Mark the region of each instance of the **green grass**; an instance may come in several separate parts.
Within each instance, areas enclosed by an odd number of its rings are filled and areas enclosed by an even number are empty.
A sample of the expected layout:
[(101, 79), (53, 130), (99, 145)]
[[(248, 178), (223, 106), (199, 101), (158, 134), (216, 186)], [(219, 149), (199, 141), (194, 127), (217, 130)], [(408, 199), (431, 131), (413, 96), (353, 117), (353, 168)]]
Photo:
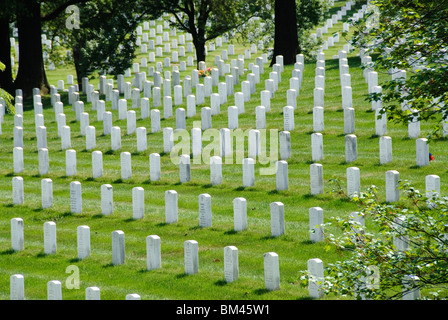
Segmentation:
[[(214, 299), (218, 300), (251, 299), (280, 299), (291, 300), (308, 298), (308, 290), (299, 286), (299, 270), (305, 270), (307, 259), (320, 258), (326, 264), (345, 258), (342, 253), (326, 248), (325, 243), (309, 243), (308, 209), (317, 205), (323, 208), (326, 222), (331, 216), (346, 216), (357, 209), (353, 204), (331, 193), (330, 179), (338, 177), (344, 189), (346, 168), (352, 166), (360, 167), (362, 189), (373, 184), (379, 187), (379, 196), (385, 200), (384, 176), (387, 170), (399, 170), (401, 179), (411, 180), (419, 190), (424, 190), (425, 175), (438, 174), (441, 178), (441, 192), (446, 194), (446, 139), (431, 141), (430, 148), (436, 160), (427, 167), (416, 168), (415, 141), (407, 138), (407, 127), (388, 123), (388, 134), (393, 140), (393, 162), (380, 166), (378, 139), (375, 135), (374, 116), (369, 103), (365, 101), (367, 90), (356, 51), (349, 56), (358, 143), (358, 161), (345, 164), (343, 118), (337, 59), (331, 59), (344, 44), (343, 39), (326, 52), (325, 129), (323, 133), (324, 151), (323, 167), (325, 186), (324, 195), (310, 196), (309, 167), (311, 160), (312, 115), (315, 62), (306, 62), (295, 118), (295, 130), (291, 132), (292, 156), (289, 160), (289, 191), (275, 191), (275, 175), (261, 176), (257, 170), (263, 166), (256, 164), (255, 187), (242, 188), (242, 165), (223, 165), (223, 184), (211, 187), (208, 164), (192, 164), (191, 182), (180, 185), (178, 169), (163, 152), (162, 132), (150, 133), (150, 119), (140, 120), (140, 110), (134, 109), (137, 113), (137, 126), (146, 126), (148, 134), (148, 151), (136, 152), (136, 135), (126, 135), (126, 121), (118, 121), (118, 110), (113, 111), (114, 125), (122, 127), (122, 150), (110, 152), (110, 136), (102, 136), (103, 124), (96, 121), (96, 112), (91, 112), (91, 105), (85, 102), (85, 110), (90, 113), (90, 124), (96, 127), (97, 149), (103, 152), (104, 177), (92, 179), (91, 152), (85, 150), (85, 137), (80, 135), (74, 112), (63, 94), (64, 110), (72, 136), (72, 148), (77, 151), (77, 176), (65, 177), (65, 151), (61, 150), (54, 113), (48, 97), (43, 98), (50, 164), (50, 175), (39, 176), (33, 112), (30, 103), (24, 113), (24, 172), (18, 175), (24, 178), (25, 204), (17, 206), (12, 204), (13, 150), (13, 117), (8, 114), (3, 121), (0, 147), (0, 273), (0, 299), (9, 299), (9, 277), (19, 272), (25, 276), (25, 293), (27, 300), (46, 299), (46, 285), (49, 280), (61, 280), (64, 299), (84, 299), (87, 286), (99, 286), (103, 300), (122, 300), (128, 293), (139, 293), (143, 299)], [(292, 66), (285, 66), (279, 89), (271, 101), (271, 112), (266, 114), (267, 129), (283, 130), (283, 114)], [(266, 251), (279, 254), (281, 289), (273, 292), (264, 290), (263, 255)], [(238, 118), (242, 130), (255, 127), (255, 107), (260, 105), (260, 94), (270, 70), (267, 63), (255, 95), (245, 105), (245, 113)], [(233, 283), (224, 283), (223, 248), (234, 244), (239, 250), (239, 279)], [(146, 271), (146, 237), (153, 233), (161, 237), (162, 266), (160, 270)], [(281, 201), (285, 206), (286, 233), (274, 239), (270, 234), (270, 202)], [(184, 272), (183, 244), (187, 239), (199, 242), (199, 274), (187, 276)], [(248, 208), (248, 230), (241, 232), (233, 232), (233, 199), (237, 197), (246, 197)], [(91, 256), (83, 261), (76, 260), (76, 227), (87, 224), (91, 230)], [(126, 264), (118, 266), (112, 266), (111, 233), (115, 230), (124, 230), (126, 246)], [(25, 250), (17, 252), (11, 252), (10, 235), (10, 218), (19, 217), (24, 219)], [(212, 198), (213, 227), (199, 228), (198, 195), (208, 192)], [(179, 221), (174, 224), (165, 224), (164, 192), (172, 189), (178, 191)], [(47, 221), (56, 221), (58, 250), (53, 256), (43, 254), (43, 224)], [(132, 220), (132, 189), (135, 185), (145, 188), (145, 217), (140, 220)], [(76, 180), (82, 183), (83, 214), (70, 214), (69, 183)], [(101, 216), (100, 188), (105, 182), (113, 185), (114, 213), (110, 216)], [(41, 209), (40, 180), (49, 176), (53, 181), (54, 205), (48, 209)], [(149, 181), (149, 155), (154, 152), (161, 153), (162, 176), (159, 182)], [(132, 152), (132, 179), (124, 181), (120, 179), (120, 151)], [(80, 268), (80, 289), (68, 289), (65, 282), (70, 275), (65, 270), (72, 264)], [(227, 107), (233, 104), (233, 97), (229, 95), (227, 104), (221, 106), (221, 113), (212, 119), (213, 128), (227, 128)], [(48, 72), (50, 84), (75, 72), (70, 67)], [(175, 116), (161, 120), (161, 127), (175, 127)], [(194, 121), (200, 121), (200, 105), (196, 117), (187, 118), (187, 130), (191, 129)], [(226, 63), (244, 53), (244, 46), (236, 43), (236, 53)], [(207, 66), (213, 66), (217, 50), (207, 55)], [(327, 35), (343, 29), (340, 21)], [(422, 135), (430, 128), (428, 124), (422, 124)], [(342, 297), (330, 296), (322, 299), (346, 299)], [(380, 74), (379, 82), (387, 78), (387, 74)], [(106, 102), (106, 109), (111, 112), (111, 102)], [(181, 79), (192, 71), (190, 67), (187, 72), (181, 74)], [(367, 216), (366, 227), (372, 227)], [(336, 6), (341, 6), (346, 2), (338, 1)], [(97, 77), (89, 83), (98, 84)], [(255, 61), (256, 53), (247, 64)], [(136, 61), (145, 55), (139, 54)]]

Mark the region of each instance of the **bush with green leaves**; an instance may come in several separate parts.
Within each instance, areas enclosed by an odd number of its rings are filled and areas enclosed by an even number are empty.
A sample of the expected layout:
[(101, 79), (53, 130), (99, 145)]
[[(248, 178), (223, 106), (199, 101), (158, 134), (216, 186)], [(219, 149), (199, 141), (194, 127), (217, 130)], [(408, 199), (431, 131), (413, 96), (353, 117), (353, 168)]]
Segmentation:
[[(435, 192), (423, 193), (416, 189), (407, 181), (400, 181), (401, 200), (396, 203), (387, 203), (378, 198), (377, 186), (371, 186), (364, 192), (352, 194), (349, 198), (338, 186), (337, 192), (359, 206), (359, 211), (344, 218), (331, 218), (329, 222), (322, 225), (329, 250), (333, 246), (344, 252), (344, 260), (326, 266), (326, 277), (319, 282), (324, 292), (350, 296), (360, 299), (370, 299), (389, 300), (400, 299), (412, 290), (420, 290), (422, 299), (442, 299), (447, 297), (448, 271), (448, 197), (442, 196)], [(301, 277), (302, 284), (307, 285), (310, 278), (308, 271), (303, 271)], [(402, 283), (410, 276), (413, 280), (410, 285)], [(335, 225), (340, 232), (334, 232)]]

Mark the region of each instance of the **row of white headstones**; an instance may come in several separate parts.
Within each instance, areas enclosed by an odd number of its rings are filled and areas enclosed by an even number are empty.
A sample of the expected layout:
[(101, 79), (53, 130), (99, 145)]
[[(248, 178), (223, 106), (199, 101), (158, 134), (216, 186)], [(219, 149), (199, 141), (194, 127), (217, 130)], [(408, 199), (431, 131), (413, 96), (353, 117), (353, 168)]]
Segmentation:
[[(285, 132), (287, 133), (294, 128), (294, 122), (293, 120), (294, 110), (296, 106), (294, 103), (297, 96), (301, 81), (303, 72), (303, 63), (302, 58), (299, 54), (297, 64), (293, 72), (293, 77), (290, 79), (291, 87), (287, 94), (291, 98), (287, 98), (289, 103), (291, 100), (291, 105), (286, 106), (284, 109), (284, 116)], [(321, 51), (318, 55), (316, 73), (315, 104), (315, 109), (313, 113), (317, 114), (314, 121), (317, 127), (319, 124), (323, 124), (323, 103), (324, 79), (324, 74), (318, 73), (325, 70), (325, 55)], [(274, 253), (265, 254), (265, 261), (272, 261), (265, 264), (266, 270), (273, 271), (266, 274), (266, 288), (271, 290), (279, 288), (278, 261), (278, 256)], [(158, 82), (160, 86), (160, 80), (156, 80), (161, 72), (157, 71), (153, 74), (155, 81), (152, 83), (145, 80), (144, 81), (145, 75), (141, 73), (136, 73), (136, 77), (134, 82), (145, 84), (145, 95), (150, 95), (141, 99), (142, 114), (143, 115), (148, 113), (143, 112), (143, 106), (147, 106), (149, 110), (149, 101), (151, 90), (151, 85), (154, 84), (152, 89), (153, 96), (160, 97), (160, 87), (156, 86), (154, 83)], [(353, 123), (354, 117), (353, 108), (351, 108), (351, 90), (347, 89), (352, 87), (343, 84), (350, 83), (345, 79), (349, 78), (349, 72), (341, 73), (341, 76), (341, 84), (343, 95), (344, 114), (344, 119), (347, 119), (346, 123)], [(271, 203), (271, 219), (272, 235), (277, 236), (284, 233), (283, 204), (278, 202)], [(264, 99), (270, 98), (274, 95), (276, 86), (278, 86), (278, 82), (281, 81), (282, 61), (282, 57), (278, 56), (276, 63), (273, 67), (273, 71), (270, 74), (270, 78), (266, 82), (266, 90), (264, 90)], [(310, 208), (310, 219), (311, 241), (318, 241), (322, 240), (323, 235), (319, 226), (319, 225), (323, 223), (323, 214), (321, 208)], [(323, 184), (322, 165), (316, 163), (311, 165), (310, 169), (311, 177), (311, 186), (312, 194), (318, 194), (323, 192)], [(211, 225), (211, 197), (207, 194), (201, 194), (199, 200), (200, 206), (200, 225), (205, 226)], [(76, 95), (69, 95), (69, 100), (72, 96), (72, 105), (76, 112), (77, 120), (81, 120), (81, 127), (86, 128), (85, 135), (91, 137), (92, 137), (92, 133), (88, 134), (89, 130), (92, 126), (88, 126), (88, 119), (88, 113), (83, 112), (83, 104)], [(113, 235), (115, 245), (113, 249), (113, 258), (114, 264), (124, 262), (124, 234), (120, 231), (115, 231)], [(139, 187), (135, 187), (133, 190), (133, 217), (137, 219), (143, 217), (144, 209), (144, 197), (143, 188)], [(82, 211), (81, 188), (81, 183), (75, 181), (70, 184), (71, 208), (74, 213)], [(167, 221), (172, 223), (177, 221), (177, 213), (174, 218), (173, 219), (172, 214), (177, 211), (177, 192), (173, 190), (169, 190), (166, 194)], [(109, 214), (113, 212), (112, 185), (104, 185), (101, 187), (102, 201), (102, 210), (103, 214)], [(398, 176), (398, 172), (388, 172), (386, 175), (386, 190), (387, 194), (394, 195), (393, 199), (388, 196), (388, 201), (396, 201), (399, 195), (397, 186)], [(46, 153), (45, 150), (46, 142), (44, 138), (46, 135), (45, 129), (42, 129), (43, 126), (37, 126), (39, 121), (36, 121), (36, 130), (38, 145), (42, 148), (38, 148), (39, 152), (39, 159), (41, 163), (46, 163), (45, 159), (48, 159), (48, 149)], [(12, 232), (12, 237), (14, 243), (19, 244), (18, 246), (13, 246), (15, 250), (20, 249), (20, 243), (23, 247), (23, 221), (19, 218), (17, 218), (12, 220), (11, 230), (19, 230), (16, 232)], [(287, 164), (285, 160), (280, 160), (277, 165), (277, 189), (280, 190), (287, 189)], [(83, 257), (83, 253), (90, 252), (90, 241), (86, 241), (88, 238), (89, 230), (87, 226), (81, 226), (78, 230), (78, 243), (85, 244), (85, 248), (78, 249), (78, 256), (81, 260)], [(51, 179), (42, 179), (42, 205), (44, 208), (52, 205), (52, 183)], [(359, 169), (354, 167), (350, 168), (347, 168), (347, 177), (349, 189), (349, 194), (356, 191), (359, 191)], [(23, 202), (23, 179), (20, 177), (13, 177), (13, 196), (16, 200), (13, 202), (16, 204)], [(234, 67), (232, 67), (232, 71), (234, 72), (235, 78), (231, 75), (226, 75), (226, 84), (230, 85), (224, 90), (226, 96), (234, 90), (227, 90), (227, 88), (232, 88), (236, 81), (233, 79), (238, 79), (240, 70), (243, 70), (235, 65), (244, 61), (243, 57), (239, 57), (238, 61), (234, 62)], [(348, 150), (346, 159), (350, 162), (356, 160), (356, 136), (353, 141), (353, 135), (348, 134), (346, 138), (346, 150)], [(87, 85), (83, 88), (91, 88), (86, 90), (87, 96), (89, 101), (89, 91), (90, 93), (90, 100), (92, 100), (92, 109), (94, 109), (96, 104), (97, 115), (100, 114), (97, 118), (101, 118), (101, 113), (97, 110), (102, 111), (103, 120), (105, 119), (106, 112), (102, 109), (101, 105), (105, 105), (96, 98), (91, 86)], [(125, 113), (123, 109), (126, 110), (127, 119), (131, 118), (131, 125), (127, 127), (134, 127), (132, 124), (135, 120), (135, 110), (133, 115), (131, 110), (127, 111), (126, 99), (120, 99), (114, 104), (118, 109), (122, 120)], [(247, 225), (245, 211), (241, 209), (235, 211), (235, 230), (244, 230)], [(181, 181), (188, 181), (190, 176), (189, 171), (189, 155), (184, 155), (180, 157), (186, 160), (184, 161), (180, 160), (179, 171), (185, 173), (181, 175)], [(321, 259), (311, 259), (309, 262), (309, 269), (312, 275), (319, 275), (323, 274), (323, 265)], [(55, 241), (51, 242), (51, 240), (56, 238), (55, 231), (55, 226), (54, 222), (51, 222), (51, 227), (47, 225), (47, 234), (50, 234), (44, 238), (49, 240), (51, 244), (46, 244), (45, 248), (56, 248), (56, 244)], [(193, 273), (197, 272), (197, 263), (198, 259), (187, 259), (187, 251), (192, 252), (186, 249), (186, 258), (185, 256), (186, 273)], [(236, 122), (230, 120), (241, 112), (244, 112), (244, 99), (242, 99), (243, 104), (236, 106), (229, 107), (229, 124)], [(108, 94), (115, 90), (110, 90), (110, 82), (105, 86), (105, 78), (101, 78), (99, 87), (100, 91), (106, 95), (106, 100), (112, 95)], [(61, 111), (62, 106), (53, 88), (52, 93), (52, 101), (55, 111), (59, 115), (64, 114)], [(250, 97), (250, 90), (253, 86), (250, 80), (242, 83), (242, 91), (240, 96), (244, 98)], [(130, 159), (130, 152), (122, 152), (122, 168), (129, 168), (123, 172), (127, 172), (129, 177)], [(209, 90), (205, 90), (206, 84), (213, 86), (213, 74), (221, 74), (220, 69), (214, 67), (211, 78), (206, 80), (203, 85), (204, 91), (204, 98), (205, 96), (205, 92), (210, 92)], [(321, 143), (319, 148), (314, 147), (320, 143), (313, 142), (313, 161), (317, 161), (322, 158), (323, 153), (316, 152), (316, 148), (319, 151), (322, 150)], [(347, 66), (346, 71), (348, 71), (348, 63), (344, 65), (346, 57), (346, 51), (340, 51), (339, 55), (340, 67), (341, 71), (345, 70), (343, 66)], [(316, 282), (310, 286), (310, 295), (316, 297), (321, 296), (322, 292), (320, 291)], [(191, 79), (197, 79), (196, 86), (196, 94), (202, 99), (201, 94), (202, 90), (201, 84), (199, 84), (199, 79), (196, 78), (197, 70), (192, 73)], [(169, 78), (170, 74), (165, 73), (165, 78), (163, 82), (164, 88), (164, 93), (171, 91), (165, 88), (171, 88), (171, 84)], [(76, 152), (73, 150), (67, 150), (67, 158), (72, 160), (66, 163), (76, 163)], [(93, 163), (102, 163), (102, 158), (99, 151), (97, 151), (92, 153), (92, 159), (98, 159), (93, 161)], [(248, 163), (250, 169), (252, 165), (251, 175), (242, 175), (252, 177), (247, 181), (253, 181), (252, 174), (253, 176), (253, 161), (248, 161), (254, 159), (248, 158), (246, 161), (246, 167)], [(195, 97), (192, 95), (187, 95), (187, 109), (193, 109), (193, 107), (188, 108), (188, 105), (194, 106), (194, 110), (196, 109), (196, 102), (188, 104), (188, 100), (192, 101), (191, 96)], [(251, 71), (263, 68), (263, 63), (257, 63), (256, 59), (256, 64), (252, 65)], [(177, 84), (174, 88), (175, 96), (175, 101), (179, 101), (179, 94), (182, 99), (182, 95), (176, 88)], [(133, 88), (131, 95), (140, 96), (139, 88)], [(40, 109), (39, 98), (35, 97), (35, 111)], [(164, 95), (164, 108), (169, 105), (169, 99), (165, 99), (166, 97), (170, 97), (170, 95)], [(321, 137), (321, 133), (315, 132), (312, 137), (312, 141), (316, 141), (316, 137)], [(157, 163), (157, 154), (151, 154), (152, 159), (151, 163)], [(160, 166), (157, 171), (157, 164), (154, 170), (155, 174), (154, 177), (160, 176)], [(125, 96), (130, 97), (129, 93), (131, 86), (127, 85), (128, 90), (124, 90)], [(237, 198), (233, 201), (244, 203), (245, 208), (245, 199), (241, 198)], [(48, 166), (43, 165), (43, 174), (48, 173)], [(235, 270), (235, 263), (229, 263), (226, 265), (233, 266), (228, 270)], [(133, 99), (133, 108), (138, 106), (137, 102), (139, 99)], [(373, 76), (369, 72), (370, 84), (374, 83)], [(36, 112), (36, 120), (41, 118), (42, 113)], [(157, 105), (158, 98), (153, 99), (153, 106), (156, 107)], [(358, 217), (361, 224), (363, 220), (360, 215), (354, 215), (354, 217)], [(220, 164), (218, 158), (220, 157), (214, 157), (215, 163)], [(255, 76), (247, 77), (249, 79), (255, 80), (257, 77), (255, 73)], [(137, 136), (147, 136), (143, 133), (138, 134), (139, 131), (137, 129)], [(221, 102), (221, 94), (214, 94), (218, 96), (218, 101)], [(77, 90), (72, 86), (72, 93), (76, 93)], [(63, 140), (64, 133), (61, 129), (61, 140)], [(347, 127), (354, 129), (354, 125), (348, 125)], [(185, 127), (180, 126), (175, 129), (185, 129)], [(20, 134), (17, 134), (17, 140), (20, 141)], [(242, 101), (237, 99), (237, 95), (235, 93), (235, 101)], [(153, 114), (156, 110), (151, 110), (151, 119)], [(263, 61), (263, 57), (259, 57), (258, 61)], [(164, 111), (165, 115), (169, 115), (169, 111)], [(173, 75), (175, 75), (177, 70), (173, 70)], [(112, 126), (111, 135), (112, 136), (114, 131)], [(231, 271), (225, 271), (227, 280), (227, 274)], [(201, 66), (205, 71), (205, 64)], [(236, 207), (238, 208), (242, 208), (242, 204)], [(191, 245), (190, 241), (184, 245)], [(119, 79), (119, 88), (122, 87)], [(439, 183), (438, 177), (434, 179)], [(22, 233), (20, 230), (20, 225), (22, 225)], [(350, 49), (350, 47), (344, 47), (344, 49)], [(134, 71), (138, 71), (136, 67), (134, 67)], [(69, 148), (70, 146), (67, 142), (66, 146)], [(197, 249), (195, 254), (192, 256), (197, 256)], [(188, 270), (196, 270), (195, 272), (191, 272)], [(262, 106), (265, 110), (266, 112), (266, 106)], [(16, 142), (16, 131), (14, 135)], [(138, 75), (141, 75), (141, 82)], [(214, 95), (211, 94), (211, 101)], [(21, 148), (20, 145), (14, 148)], [(220, 108), (218, 102), (215, 103)], [(59, 126), (65, 128), (69, 126)], [(153, 254), (148, 254), (148, 258)], [(323, 125), (320, 127), (323, 131)], [(115, 136), (121, 137), (121, 134)], [(73, 168), (73, 165), (67, 167)], [(431, 188), (430, 190), (435, 190), (435, 188)], [(133, 116), (134, 121), (132, 121), (132, 114)], [(249, 86), (245, 84), (249, 82)], [(185, 112), (183, 118), (185, 120)], [(216, 170), (216, 172), (220, 172), (220, 170)], [(194, 240), (192, 240), (194, 248)], [(156, 260), (160, 260), (159, 256)], [(192, 112), (190, 116), (194, 115)], [(245, 217), (243, 218), (236, 218), (238, 217)], [(315, 270), (322, 270), (321, 272)], [(261, 113), (260, 110), (257, 114)], [(71, 172), (76, 172), (76, 168), (74, 171)], [(219, 58), (217, 61), (221, 61)], [(70, 83), (70, 77), (68, 82)], [(262, 95), (262, 101), (263, 99), (263, 93)], [(148, 100), (142, 100), (146, 98)], [(20, 153), (19, 151), (14, 153)], [(221, 179), (217, 179), (218, 182)], [(197, 247), (197, 241), (196, 243), (196, 249)], [(52, 281), (52, 287), (54, 284)], [(315, 130), (316, 131), (322, 131), (320, 130)], [(254, 68), (255, 66), (259, 68)], [(178, 93), (176, 97), (176, 92)], [(124, 176), (126, 179), (126, 174)]]

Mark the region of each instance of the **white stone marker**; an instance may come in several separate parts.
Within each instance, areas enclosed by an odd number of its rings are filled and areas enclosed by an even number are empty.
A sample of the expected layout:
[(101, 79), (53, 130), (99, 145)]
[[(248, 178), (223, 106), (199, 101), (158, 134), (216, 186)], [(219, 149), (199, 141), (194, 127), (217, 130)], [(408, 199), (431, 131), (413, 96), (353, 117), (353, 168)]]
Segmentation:
[(311, 136), (312, 157), (313, 162), (321, 161), (323, 158), (323, 135), (320, 133), (312, 133)]
[(125, 235), (123, 231), (121, 230), (116, 230), (111, 233), (112, 241), (112, 261), (113, 265), (117, 265), (124, 264), (125, 262)]
[(123, 120), (126, 119), (127, 111), (127, 100), (125, 99), (119, 99), (118, 104), (118, 118), (119, 120)]
[(121, 152), (120, 156), (121, 170), (121, 179), (124, 180), (130, 179), (132, 176), (131, 154), (130, 152), (129, 152)]
[[(191, 131), (191, 135), (192, 153), (195, 163), (199, 163), (201, 162), (202, 142), (202, 132), (200, 128), (192, 128)], [(197, 157), (199, 161), (196, 160)]]
[(15, 126), (13, 130), (14, 147), (19, 147), (23, 148), (23, 127), (21, 127)]
[(15, 274), (10, 277), (10, 300), (25, 300), (24, 287), (24, 276), (20, 274)]
[(177, 192), (174, 190), (167, 190), (165, 193), (165, 222), (168, 224), (172, 223), (176, 223), (178, 220), (178, 199)]
[(77, 170), (76, 169), (76, 151), (72, 149), (68, 149), (67, 151), (66, 149), (66, 177), (76, 175)]
[(24, 202), (24, 193), (23, 178), (17, 176), (12, 178), (12, 190), (13, 204), (16, 205), (23, 204)]
[(112, 128), (112, 112), (108, 111), (107, 111), (103, 113), (103, 133), (105, 136), (111, 134)]
[(318, 107), (324, 107), (324, 89), (320, 88), (314, 88), (314, 107), (320, 106)]
[(403, 216), (398, 216), (394, 218), (394, 224), (393, 228), (396, 230), (397, 234), (393, 236), (393, 244), (398, 251), (407, 251), (409, 248), (409, 237), (407, 234), (406, 229), (401, 225), (404, 223), (405, 217)]
[(440, 194), (440, 177), (437, 175), (427, 175), (425, 178), (425, 195), (428, 199), (427, 201), (428, 207), (434, 208), (437, 205), (433, 203), (439, 196)]
[(121, 129), (119, 126), (115, 126), (111, 128), (111, 150), (114, 151), (121, 149)]
[(288, 164), (285, 160), (280, 160), (276, 162), (276, 190), (279, 191), (284, 190), (288, 190), (289, 185), (288, 182)]
[(347, 108), (351, 108), (353, 104), (352, 103), (352, 88), (349, 86), (344, 86), (342, 89), (342, 106), (344, 109)]
[(281, 131), (279, 132), (280, 150), (280, 160), (288, 160), (291, 156), (291, 143), (290, 132), (288, 131)]
[(211, 196), (208, 194), (200, 194), (198, 199), (199, 205), (199, 226), (202, 227), (211, 227), (212, 225), (212, 221), (211, 200)]
[(237, 198), (233, 199), (233, 223), (234, 227), (233, 227), (235, 231), (242, 231), (247, 229), (247, 202), (245, 198), (238, 197), (240, 198)]
[(37, 149), (46, 148), (47, 148), (47, 131), (45, 126), (40, 126), (36, 128), (37, 147)]
[(256, 129), (265, 129), (266, 127), (266, 108), (263, 106), (257, 106), (255, 110), (256, 120)]
[(399, 201), (400, 197), (399, 184), (398, 182), (399, 178), (399, 172), (395, 170), (390, 170), (385, 173), (386, 186), (386, 202), (390, 203), (391, 202)]
[(313, 207), (309, 209), (309, 221), (310, 237), (310, 241), (315, 242), (323, 241), (324, 237), (323, 228), (321, 225), (323, 224), (323, 209), (319, 207)]
[(224, 274), (225, 280), (228, 284), (237, 280), (239, 276), (238, 252), (238, 251), (237, 247), (233, 246), (226, 246), (224, 249)]
[(157, 109), (152, 109), (151, 112), (151, 132), (153, 133), (158, 132), (161, 130), (160, 117), (160, 111)]
[(199, 263), (198, 246), (198, 242), (194, 240), (188, 240), (184, 242), (184, 261), (185, 273), (190, 275), (198, 273), (199, 269)]
[(90, 240), (90, 227), (85, 225), (82, 225), (77, 227), (77, 244), (78, 260), (82, 260), (90, 256), (91, 251)]
[(349, 134), (345, 136), (345, 159), (346, 163), (349, 163), (357, 160), (357, 139), (356, 135), (352, 134)]
[(137, 152), (142, 152), (146, 151), (147, 147), (147, 140), (146, 131), (146, 127), (139, 127), (136, 129), (137, 143)]
[(263, 258), (264, 260), (264, 266), (265, 286), (266, 290), (273, 291), (271, 290), (276, 290), (280, 289), (280, 283), (279, 262), (278, 255), (274, 252), (269, 252), (264, 254)]
[(186, 154), (179, 156), (179, 172), (180, 182), (182, 183), (189, 182), (191, 179), (191, 171), (190, 156)]
[(24, 168), (24, 164), (23, 149), (22, 147), (14, 147), (13, 150), (13, 160), (14, 172), (15, 174), (23, 172)]
[(353, 108), (345, 108), (343, 109), (344, 115), (344, 134), (353, 134), (355, 131), (355, 109)]
[(63, 126), (61, 132), (61, 149), (64, 150), (71, 148), (71, 130), (69, 126)]
[(320, 106), (317, 106), (313, 108), (313, 131), (316, 132), (322, 132), (324, 129), (324, 108)]
[(21, 218), (13, 218), (10, 220), (11, 236), (11, 249), (14, 251), (19, 251), (24, 249), (24, 226), (23, 219)]
[(349, 167), (346, 169), (347, 187), (347, 192), (348, 196), (352, 196), (355, 192), (359, 195), (361, 190), (360, 183), (360, 172), (359, 168), (355, 167)]
[(57, 280), (47, 281), (47, 300), (62, 300), (62, 285), (60, 281)]
[(51, 178), (41, 179), (41, 200), (42, 208), (45, 209), (53, 206), (53, 184)]
[(261, 152), (261, 145), (260, 132), (261, 131), (252, 129), (249, 131), (248, 140), (248, 146), (249, 150), (248, 153), (250, 158), (256, 159), (259, 154), (260, 156)]
[(113, 189), (112, 185), (108, 184), (104, 184), (102, 185), (101, 186), (101, 211), (102, 215), (111, 215), (113, 212)]
[(133, 214), (133, 219), (140, 219), (144, 218), (145, 212), (145, 204), (144, 189), (141, 187), (134, 187), (132, 190), (132, 194)]
[(101, 151), (96, 151), (92, 152), (92, 176), (94, 179), (99, 178), (103, 176), (103, 156)]
[(238, 111), (238, 107), (234, 106), (229, 106), (228, 109), (228, 129), (232, 130), (238, 128), (238, 116), (239, 112)]
[(82, 213), (82, 202), (81, 183), (78, 181), (74, 181), (70, 182), (70, 197), (71, 213)]
[(421, 299), (421, 295), (419, 285), (420, 279), (418, 276), (412, 275), (406, 275), (403, 277), (402, 284), (403, 288), (402, 289), (402, 300), (419, 300)]
[(97, 287), (87, 287), (85, 291), (85, 300), (101, 300), (100, 295), (100, 289)]
[(311, 195), (313, 195), (322, 194), (324, 190), (323, 179), (323, 168), (322, 164), (315, 163), (310, 165), (310, 181)]
[(96, 128), (93, 126), (87, 126), (86, 129), (85, 134), (86, 132), (86, 150), (91, 150), (95, 148), (96, 146)]
[(173, 137), (174, 132), (172, 128), (170, 127), (166, 127), (164, 128), (163, 129), (163, 145), (164, 153), (170, 153), (174, 145), (174, 135)]
[(418, 138), (420, 139), (416, 139), (416, 163), (418, 167), (425, 166), (429, 165), (429, 149), (428, 140), (425, 138)]
[(130, 110), (128, 111), (127, 112), (127, 118), (126, 116), (127, 124), (127, 134), (130, 135), (135, 133), (136, 129), (136, 114), (135, 110)]
[(270, 111), (270, 106), (271, 92), (268, 90), (262, 90), (260, 93), (261, 101), (261, 105), (265, 107), (267, 113), (268, 112)]
[(214, 157), (210, 157), (210, 181), (211, 185), (218, 185), (222, 183), (222, 160), (220, 156), (212, 156)]
[(151, 270), (160, 269), (161, 267), (161, 248), (160, 237), (156, 235), (150, 235), (146, 237), (147, 264), (147, 270)]
[(294, 129), (294, 108), (291, 106), (286, 106), (283, 108), (284, 126), (284, 131), (293, 131)]
[(271, 226), (271, 236), (273, 237), (277, 237), (283, 235), (285, 232), (284, 210), (284, 204), (281, 202), (274, 202), (270, 204)]
[(324, 291), (322, 289), (322, 283), (324, 280), (324, 269), (322, 260), (317, 258), (307, 260), (307, 266), (311, 277), (309, 280), (309, 296), (316, 299), (320, 298), (324, 295)]
[(255, 181), (255, 171), (254, 167), (255, 161), (253, 158), (244, 158), (243, 161), (243, 186), (246, 187), (250, 187), (254, 185)]
[(388, 136), (381, 136), (379, 140), (379, 146), (380, 160), (380, 164), (385, 164), (391, 162), (392, 162), (392, 138)]
[(150, 180), (153, 181), (159, 181), (161, 177), (160, 157), (161, 156), (157, 153), (151, 153), (149, 157), (150, 167)]
[(381, 109), (376, 109), (375, 112), (375, 131), (377, 136), (383, 136), (387, 134), (387, 117), (386, 113), (380, 114)]

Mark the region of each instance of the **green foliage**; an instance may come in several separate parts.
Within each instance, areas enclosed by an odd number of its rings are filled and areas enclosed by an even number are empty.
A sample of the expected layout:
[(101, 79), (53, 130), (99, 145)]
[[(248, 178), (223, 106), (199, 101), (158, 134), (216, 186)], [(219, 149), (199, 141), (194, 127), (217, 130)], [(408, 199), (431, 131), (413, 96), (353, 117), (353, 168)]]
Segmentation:
[(369, 100), (377, 100), (381, 98), (385, 106), (383, 112), (387, 112), (390, 120), (407, 125), (408, 121), (418, 112), (419, 119), (433, 123), (437, 127), (432, 134), (436, 136), (440, 135), (441, 123), (448, 119), (447, 103), (448, 99), (448, 58), (447, 54), (448, 22), (446, 18), (448, 14), (448, 2), (427, 0), (420, 1), (390, 0), (371, 1), (372, 9), (364, 18), (356, 23), (357, 29), (352, 40), (355, 44), (368, 50), (369, 54), (375, 54), (376, 58), (372, 65), (375, 69), (393, 74), (401, 70), (406, 70), (406, 79), (399, 78), (382, 83), (383, 95), (370, 94)]
[[(404, 277), (410, 275), (416, 275), (419, 279), (413, 288), (444, 289), (448, 281), (448, 197), (443, 197), (435, 193), (427, 197), (416, 189), (407, 181), (401, 181), (400, 188), (406, 199), (395, 204), (384, 203), (379, 199), (376, 186), (372, 186), (365, 191), (351, 197), (351, 201), (359, 206), (359, 215), (372, 221), (377, 231), (369, 233), (365, 226), (351, 216), (347, 218), (333, 217), (330, 222), (323, 225), (326, 231), (326, 239), (328, 243), (345, 252), (350, 252), (351, 256), (344, 260), (329, 265), (326, 270), (327, 274), (322, 284), (326, 293), (331, 292), (346, 295), (353, 295), (357, 298), (378, 299), (399, 299), (403, 296), (402, 284)], [(337, 236), (329, 231), (334, 224), (342, 231), (342, 235)], [(300, 279), (306, 284), (308, 280), (308, 276), (305, 271)], [(400, 240), (408, 244), (402, 249), (396, 244)], [(434, 298), (442, 298), (434, 294)]]
[[(3, 100), (5, 103), (5, 112), (7, 112), (11, 114), (15, 114), (15, 108), (12, 102), (13, 101), (13, 97), (6, 91), (4, 89), (0, 88), (0, 100)], [(0, 63), (0, 72), (2, 72), (5, 70), (5, 66), (1, 61)]]

